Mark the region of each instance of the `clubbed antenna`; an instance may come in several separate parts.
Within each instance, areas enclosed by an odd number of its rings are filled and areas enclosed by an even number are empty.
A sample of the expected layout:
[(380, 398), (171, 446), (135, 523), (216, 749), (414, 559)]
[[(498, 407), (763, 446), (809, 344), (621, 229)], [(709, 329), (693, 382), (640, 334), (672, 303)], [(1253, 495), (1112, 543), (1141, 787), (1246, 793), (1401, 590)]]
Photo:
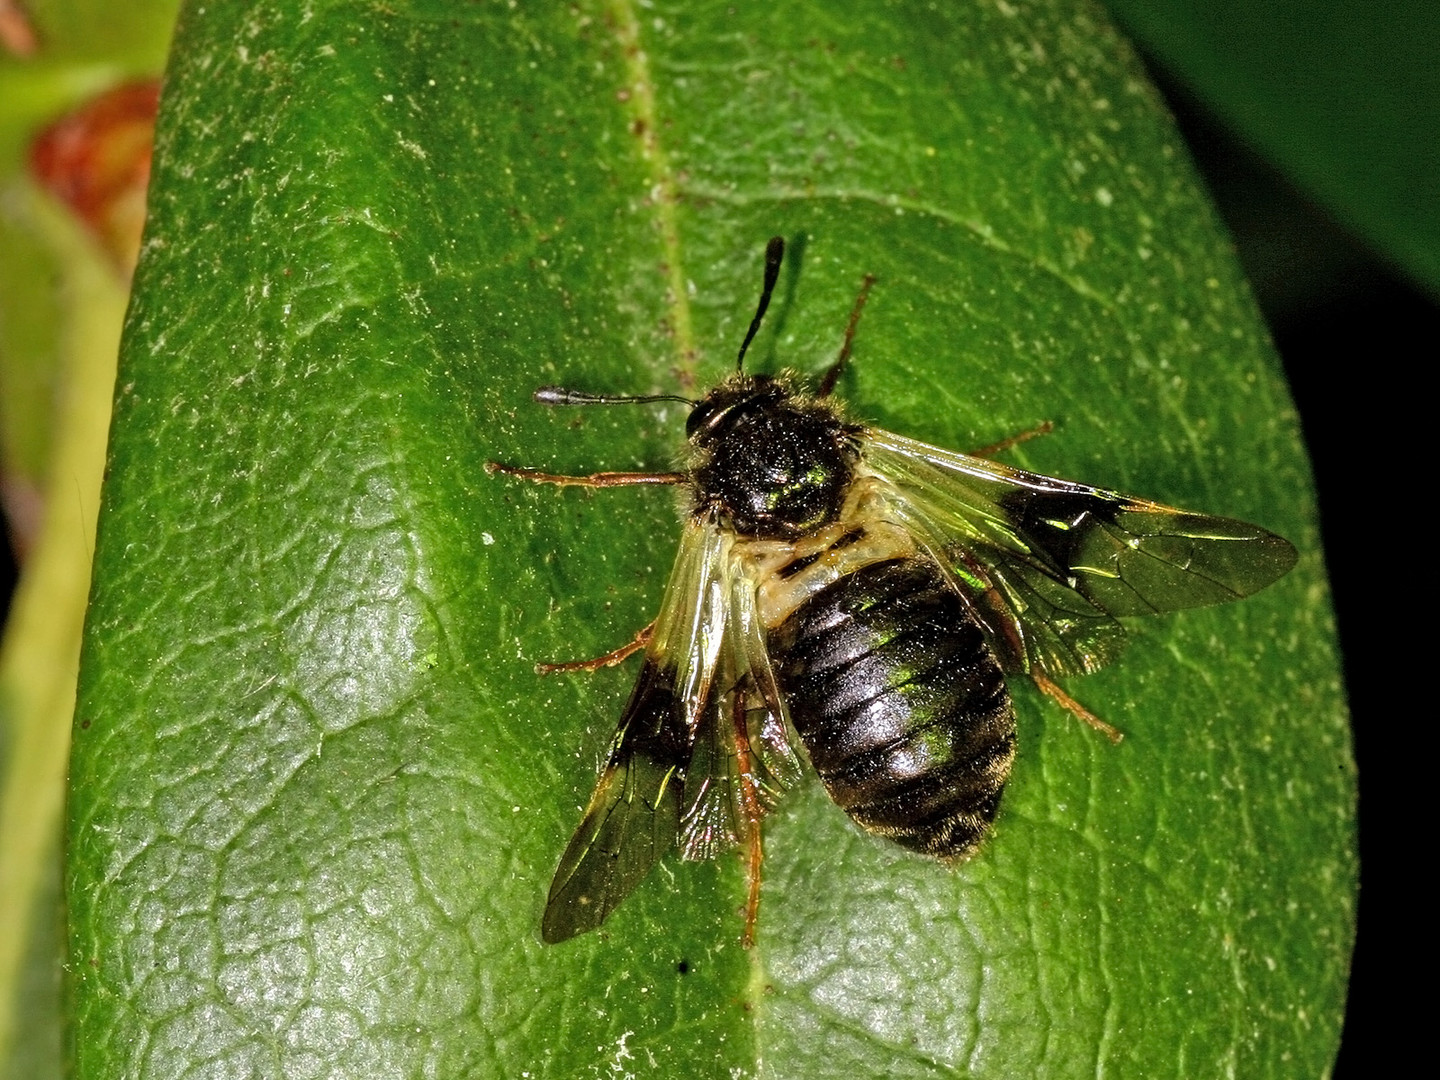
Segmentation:
[(743, 371), (743, 360), (749, 346), (756, 335), (769, 303), (776, 284), (784, 252), (784, 241), (782, 237), (776, 236), (770, 239), (766, 247), (763, 286), (756, 312), (740, 348), (737, 358), (737, 372)]

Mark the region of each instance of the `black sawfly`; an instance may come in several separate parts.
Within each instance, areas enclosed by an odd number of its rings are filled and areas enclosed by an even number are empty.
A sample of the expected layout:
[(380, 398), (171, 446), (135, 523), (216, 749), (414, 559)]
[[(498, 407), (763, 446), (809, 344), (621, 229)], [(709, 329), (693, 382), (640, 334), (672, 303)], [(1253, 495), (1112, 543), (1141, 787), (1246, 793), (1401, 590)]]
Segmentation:
[(597, 669), (644, 648), (644, 660), (587, 809), (556, 870), (540, 928), (547, 943), (597, 929), (677, 840), (683, 858), (700, 861), (742, 844), (748, 855), (749, 885), (744, 942), (752, 942), (759, 901), (762, 816), (801, 774), (801, 747), (834, 801), (862, 828), (944, 862), (972, 855), (994, 819), (1015, 752), (1015, 719), (1005, 676), (1025, 674), (1065, 708), (1118, 741), (1120, 734), (1084, 709), (1052, 680), (1094, 671), (1117, 658), (1126, 636), (1117, 618), (1211, 605), (1249, 596), (1284, 575), (1297, 560), (1293, 546), (1253, 524), (1185, 511), (1000, 464), (988, 457), (1031, 433), (968, 456), (851, 421), (829, 396), (850, 354), (858, 320), (874, 279), (867, 276), (853, 308), (839, 356), (811, 395), (790, 375), (746, 374), (742, 364), (774, 291), (785, 246), (778, 236), (767, 245), (762, 292), (732, 375), (697, 401), (675, 395), (613, 396), (543, 386), (534, 400), (551, 406), (679, 401), (689, 405), (687, 461), (682, 471), (565, 476), (492, 463), (488, 469), (538, 482), (581, 486), (676, 485), (687, 495), (679, 551), (655, 621), (630, 644), (596, 660), (544, 666), (540, 670)]

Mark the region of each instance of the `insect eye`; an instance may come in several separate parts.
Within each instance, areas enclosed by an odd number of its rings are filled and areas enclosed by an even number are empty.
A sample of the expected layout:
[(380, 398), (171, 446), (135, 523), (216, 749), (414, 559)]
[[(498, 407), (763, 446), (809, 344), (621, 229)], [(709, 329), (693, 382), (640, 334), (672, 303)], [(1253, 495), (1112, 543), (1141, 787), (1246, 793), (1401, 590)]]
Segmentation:
[(722, 406), (717, 408), (714, 402), (703, 401), (691, 411), (686, 423), (686, 437), (693, 437), (697, 432), (710, 426), (720, 413), (728, 411), (728, 407)]

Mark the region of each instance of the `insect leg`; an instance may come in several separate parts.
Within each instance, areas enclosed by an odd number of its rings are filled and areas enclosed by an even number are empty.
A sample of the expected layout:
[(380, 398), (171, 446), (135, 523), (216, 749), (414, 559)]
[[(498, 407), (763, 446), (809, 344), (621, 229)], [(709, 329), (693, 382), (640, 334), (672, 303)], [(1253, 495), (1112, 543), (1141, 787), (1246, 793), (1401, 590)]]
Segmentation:
[(763, 855), (761, 820), (762, 810), (755, 777), (748, 737), (746, 693), (743, 687), (735, 691), (733, 721), (737, 760), (741, 808), (746, 825), (747, 869), (748, 893), (742, 947), (748, 949), (754, 946), (760, 898), (761, 874)]
[(581, 476), (547, 473), (539, 470), (507, 465), (492, 461), (486, 463), (485, 468), (488, 474), (502, 473), (539, 483), (547, 483), (561, 486), (610, 487), (644, 485), (676, 485), (690, 482), (690, 477), (684, 473), (599, 472)]
[(972, 457), (990, 458), (1014, 446), (1032, 439), (1052, 432), (1054, 426), (1052, 421), (1046, 420), (1032, 428), (970, 453)]
[(1124, 737), (1122, 732), (1102, 720), (1083, 706), (1047, 677), (1037, 671), (1032, 670), (1029, 675), (1040, 689), (1073, 715), (1110, 739), (1112, 743), (1118, 744)]
[(536, 674), (544, 675), (573, 671), (583, 671), (592, 672), (603, 668), (617, 665), (649, 644), (655, 628), (655, 622), (653, 621), (638, 632), (632, 641), (602, 656), (587, 660), (552, 663), (539, 663), (535, 665)]
[(853, 342), (859, 319), (876, 278), (874, 274), (867, 274), (863, 280), (849, 318), (841, 350), (837, 359), (828, 370), (822, 379), (816, 395), (822, 398), (828, 396), (834, 388), (851, 354)]

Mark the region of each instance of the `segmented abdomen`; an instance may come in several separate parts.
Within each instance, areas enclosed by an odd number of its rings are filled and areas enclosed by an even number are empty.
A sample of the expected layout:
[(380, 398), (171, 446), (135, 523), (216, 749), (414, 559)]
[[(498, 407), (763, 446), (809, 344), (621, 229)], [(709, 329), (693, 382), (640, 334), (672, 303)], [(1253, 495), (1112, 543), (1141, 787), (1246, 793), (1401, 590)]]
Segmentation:
[(872, 564), (844, 576), (807, 600), (768, 635), (771, 659), (793, 723), (831, 797), (862, 826), (905, 847), (940, 858), (965, 856), (976, 847), (993, 819), (1014, 757), (1015, 726), (1012, 707), (1002, 674), (977, 625), (937, 567), (924, 558), (910, 557)]

